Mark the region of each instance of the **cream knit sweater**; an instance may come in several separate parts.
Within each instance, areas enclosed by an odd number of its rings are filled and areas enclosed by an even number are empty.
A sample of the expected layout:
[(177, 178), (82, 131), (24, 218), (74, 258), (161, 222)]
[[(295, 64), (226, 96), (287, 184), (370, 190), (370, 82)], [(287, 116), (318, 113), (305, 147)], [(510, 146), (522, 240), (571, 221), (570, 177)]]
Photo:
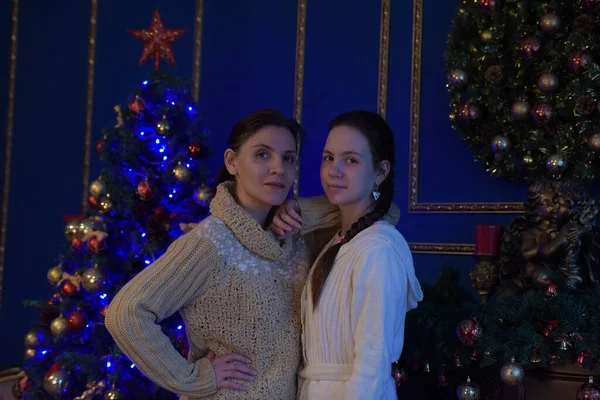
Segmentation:
[[(279, 400), (294, 399), (296, 395), (296, 373), (301, 362), (300, 339), (300, 297), (311, 260), (303, 238), (299, 237), (281, 243), (236, 203), (232, 195), (233, 184), (220, 184), (210, 207), (212, 215), (172, 244), (165, 254), (125, 285), (110, 304), (105, 323), (119, 347), (147, 377), (166, 389), (182, 395), (182, 399), (242, 399)], [(205, 357), (209, 349), (219, 356), (236, 352), (251, 359), (251, 366), (259, 372), (255, 382), (248, 384), (248, 393), (217, 389), (212, 363)], [(311, 230), (332, 226), (339, 220), (334, 208), (323, 197), (300, 201), (304, 225)], [(191, 349), (187, 360), (176, 351), (157, 323), (179, 310), (185, 322)]]

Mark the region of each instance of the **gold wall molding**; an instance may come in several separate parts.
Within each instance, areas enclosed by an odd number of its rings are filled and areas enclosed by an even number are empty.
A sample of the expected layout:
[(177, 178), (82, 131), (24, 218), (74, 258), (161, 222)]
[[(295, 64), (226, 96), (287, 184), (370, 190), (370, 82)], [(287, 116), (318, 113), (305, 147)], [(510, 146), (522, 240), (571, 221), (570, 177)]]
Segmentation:
[(8, 86), (8, 98), (7, 113), (6, 134), (5, 151), (2, 204), (2, 224), (0, 230), (0, 310), (2, 303), (3, 276), (5, 261), (7, 233), (7, 225), (10, 189), (12, 145), (14, 122), (15, 96), (16, 60), (17, 54), (18, 22), (19, 0), (13, 0), (12, 5), (10, 46)]
[(470, 244), (430, 243), (408, 243), (412, 253), (417, 254), (433, 254), (456, 255), (473, 255), (475, 250), (475, 244)]
[(86, 108), (85, 130), (84, 149), (83, 176), (82, 189), (82, 214), (85, 215), (88, 210), (88, 198), (91, 152), (91, 148), (93, 104), (96, 52), (97, 19), (98, 5), (98, 0), (91, 0), (91, 4), (89, 26), (88, 53), (88, 58)]
[[(297, 20), (296, 41), (295, 69), (294, 84), (293, 118), (299, 123), (302, 123), (303, 96), (305, 61), (306, 35), (307, 0), (298, 0)], [(300, 160), (299, 158), (296, 168), (296, 178), (294, 182), (293, 192), (294, 196), (299, 196), (299, 184)]]
[(198, 102), (200, 93), (200, 80), (202, 44), (203, 20), (204, 0), (196, 0), (195, 15), (194, 44), (193, 76), (193, 92), (195, 101)]
[(457, 203), (419, 203), (419, 156), (420, 122), (420, 98), (422, 50), (423, 0), (413, 0), (413, 26), (411, 80), (411, 102), (410, 125), (410, 154), (409, 177), (409, 213), (482, 213), (491, 214), (506, 213), (510, 214), (524, 212), (523, 203), (518, 202), (496, 203), (479, 202)]
[(378, 86), (378, 93), (377, 112), (385, 119), (387, 114), (388, 72), (390, 35), (391, 0), (381, 0), (380, 30), (379, 53)]

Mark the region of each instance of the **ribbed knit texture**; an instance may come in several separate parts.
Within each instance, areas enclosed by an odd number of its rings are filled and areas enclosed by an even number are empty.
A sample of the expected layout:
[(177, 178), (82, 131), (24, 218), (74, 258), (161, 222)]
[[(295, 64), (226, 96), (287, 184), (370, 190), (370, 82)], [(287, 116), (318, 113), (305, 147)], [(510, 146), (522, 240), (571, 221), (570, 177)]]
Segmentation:
[[(208, 398), (212, 399), (287, 400), (296, 397), (296, 374), (301, 361), (300, 342), (300, 297), (306, 277), (309, 261), (304, 240), (299, 237), (280, 243), (270, 231), (266, 231), (236, 203), (231, 193), (235, 189), (231, 183), (220, 184), (211, 206), (212, 214), (191, 231), (175, 241), (164, 255), (130, 281), (111, 302), (105, 324), (118, 345), (148, 377), (166, 389), (183, 395), (182, 399)], [(209, 349), (221, 356), (231, 353), (239, 353), (249, 358), (258, 375), (247, 393), (224, 389), (217, 390), (212, 364), (205, 357)], [(179, 310), (185, 320), (190, 346), (188, 361), (182, 357), (172, 346), (156, 323)]]
[[(423, 296), (420, 285), (415, 275), (410, 249), (401, 234), (391, 225), (384, 221), (379, 221), (356, 235), (351, 241), (341, 247), (321, 295), (317, 309), (313, 309), (310, 285), (310, 276), (302, 297), (304, 361), (306, 369), (301, 372), (302, 379), (298, 400), (329, 400), (333, 399), (356, 400), (370, 399), (387, 400), (396, 399), (395, 385), (391, 376), (391, 364), (399, 358), (403, 347), (405, 313), (414, 308)], [(321, 254), (335, 242), (331, 240)]]

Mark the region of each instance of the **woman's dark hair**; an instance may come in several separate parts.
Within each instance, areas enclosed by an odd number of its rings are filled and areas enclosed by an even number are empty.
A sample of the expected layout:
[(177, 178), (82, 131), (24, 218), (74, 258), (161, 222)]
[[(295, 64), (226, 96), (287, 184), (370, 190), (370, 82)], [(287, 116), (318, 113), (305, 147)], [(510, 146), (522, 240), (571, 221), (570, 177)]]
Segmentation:
[[(281, 127), (289, 130), (294, 137), (298, 154), (301, 149), (303, 131), (299, 123), (292, 119), (288, 119), (281, 113), (272, 109), (261, 109), (245, 117), (234, 126), (228, 140), (228, 148), (237, 152), (244, 143), (259, 130), (267, 126), (272, 126)], [(227, 170), (225, 165), (218, 174), (217, 183), (219, 184), (226, 181), (234, 181), (235, 179)]]
[(327, 279), (332, 270), (335, 259), (342, 245), (350, 241), (360, 232), (369, 227), (378, 220), (382, 219), (389, 210), (391, 205), (394, 191), (395, 146), (393, 132), (385, 120), (378, 114), (366, 111), (351, 111), (335, 117), (329, 124), (329, 131), (338, 126), (346, 126), (354, 128), (361, 132), (368, 141), (373, 161), (373, 167), (378, 170), (380, 162), (386, 160), (390, 163), (390, 172), (379, 186), (380, 198), (376, 200), (374, 209), (358, 219), (344, 235), (340, 243), (330, 247), (322, 256), (316, 266), (311, 279), (312, 297), (314, 308), (316, 308)]

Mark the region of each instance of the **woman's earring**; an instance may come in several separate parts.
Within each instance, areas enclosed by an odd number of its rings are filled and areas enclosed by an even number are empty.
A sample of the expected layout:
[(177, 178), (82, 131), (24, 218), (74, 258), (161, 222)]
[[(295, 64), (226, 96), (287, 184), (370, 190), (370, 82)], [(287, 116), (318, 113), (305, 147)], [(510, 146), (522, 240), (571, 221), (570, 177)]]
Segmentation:
[(378, 190), (378, 185), (375, 184), (375, 188), (372, 193), (373, 196), (376, 202), (378, 200), (381, 194)]

